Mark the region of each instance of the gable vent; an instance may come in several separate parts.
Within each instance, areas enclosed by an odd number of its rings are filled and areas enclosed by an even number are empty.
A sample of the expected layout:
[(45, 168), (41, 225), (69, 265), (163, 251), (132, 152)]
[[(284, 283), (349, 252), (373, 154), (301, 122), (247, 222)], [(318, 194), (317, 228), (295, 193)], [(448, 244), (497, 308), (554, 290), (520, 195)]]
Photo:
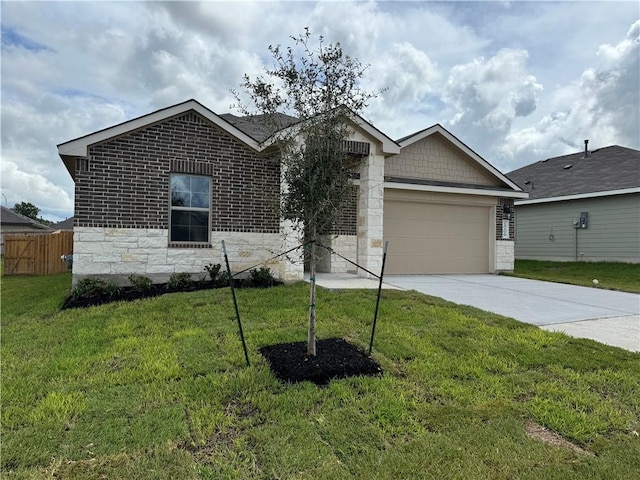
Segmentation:
[(368, 156), (370, 152), (370, 145), (368, 142), (348, 141), (344, 141), (343, 145), (345, 153), (356, 156)]

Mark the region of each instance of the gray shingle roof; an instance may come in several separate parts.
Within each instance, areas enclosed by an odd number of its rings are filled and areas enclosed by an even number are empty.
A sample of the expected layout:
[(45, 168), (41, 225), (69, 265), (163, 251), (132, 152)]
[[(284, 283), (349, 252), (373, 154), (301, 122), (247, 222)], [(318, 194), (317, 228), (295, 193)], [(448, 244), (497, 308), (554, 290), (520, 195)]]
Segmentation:
[(1, 211), (0, 218), (0, 223), (4, 225), (8, 225), (29, 226), (34, 228), (49, 229), (49, 227), (38, 222), (30, 218), (17, 213), (3, 206), (0, 206)]
[(268, 125), (266, 119), (266, 115), (260, 115), (240, 117), (228, 113), (219, 115), (220, 117), (255, 140), (261, 142), (265, 140), (272, 134), (281, 129), (292, 125), (298, 122), (298, 119), (284, 114), (278, 113), (272, 121), (274, 125), (272, 126)]
[(51, 225), (51, 228), (55, 230), (72, 231), (73, 231), (74, 227), (74, 217), (71, 217), (63, 221)]
[(529, 200), (544, 198), (583, 194), (640, 187), (640, 151), (615, 145), (593, 150), (586, 158), (583, 152), (551, 158), (537, 162), (505, 174), (513, 181), (530, 194)]

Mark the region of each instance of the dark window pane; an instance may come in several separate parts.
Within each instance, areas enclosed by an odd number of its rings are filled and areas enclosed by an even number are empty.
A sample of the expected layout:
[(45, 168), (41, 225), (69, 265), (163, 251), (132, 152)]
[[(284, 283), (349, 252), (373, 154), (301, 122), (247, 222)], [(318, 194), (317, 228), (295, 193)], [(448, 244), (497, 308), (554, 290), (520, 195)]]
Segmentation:
[(175, 190), (171, 192), (171, 205), (174, 206), (189, 207), (189, 193), (185, 192), (175, 191)]
[(191, 196), (191, 202), (190, 206), (196, 208), (209, 208), (209, 197), (208, 193), (193, 193)]
[(171, 241), (207, 242), (209, 239), (208, 229), (209, 231), (209, 212), (171, 211)]
[(191, 177), (191, 191), (195, 193), (202, 193), (209, 194), (209, 185), (210, 179), (205, 177)]

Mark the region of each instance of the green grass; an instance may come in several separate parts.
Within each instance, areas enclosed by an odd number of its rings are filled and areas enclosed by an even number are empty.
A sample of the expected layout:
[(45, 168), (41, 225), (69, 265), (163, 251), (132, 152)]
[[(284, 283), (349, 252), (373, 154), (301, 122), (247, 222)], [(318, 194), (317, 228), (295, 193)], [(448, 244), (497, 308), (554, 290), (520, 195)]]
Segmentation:
[(540, 280), (586, 286), (593, 286), (593, 280), (598, 279), (598, 288), (625, 291), (635, 293), (640, 293), (640, 264), (605, 262), (560, 262), (525, 260), (516, 260), (514, 272), (509, 275)]
[[(242, 290), (237, 293), (252, 364), (246, 367), (237, 334), (229, 289), (167, 295), (153, 299), (78, 310), (56, 311), (70, 285), (69, 275), (45, 277), (5, 277), (2, 281), (2, 327), (1, 352), (2, 436), (2, 478), (135, 479), (308, 479), (625, 479), (640, 478), (640, 355), (587, 340), (574, 339), (481, 311), (410, 292), (384, 291), (373, 356), (384, 369), (384, 376), (335, 380), (323, 389), (309, 383), (284, 385), (275, 380), (257, 349), (267, 344), (304, 340), (308, 288), (302, 284), (263, 290)], [(342, 336), (364, 349), (368, 343), (375, 291), (318, 292), (319, 337)], [(590, 456), (528, 438), (524, 427), (531, 419), (591, 452)]]

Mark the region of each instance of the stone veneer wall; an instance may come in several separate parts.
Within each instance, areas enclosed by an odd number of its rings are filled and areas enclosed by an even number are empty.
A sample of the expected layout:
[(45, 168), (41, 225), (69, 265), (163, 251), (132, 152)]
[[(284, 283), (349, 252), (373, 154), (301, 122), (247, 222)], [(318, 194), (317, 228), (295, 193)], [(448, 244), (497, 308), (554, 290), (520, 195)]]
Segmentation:
[(514, 270), (515, 248), (515, 242), (511, 240), (496, 240), (495, 254), (496, 262), (496, 272), (511, 272)]
[[(344, 273), (356, 273), (357, 269), (354, 265), (336, 255), (332, 254), (326, 250), (322, 249), (320, 258), (317, 267), (319, 272)], [(325, 239), (325, 243), (330, 245), (333, 250), (353, 262), (357, 262), (357, 235), (338, 235)]]
[(83, 278), (91, 276), (108, 277), (120, 284), (126, 284), (129, 275), (133, 273), (144, 275), (158, 283), (167, 281), (171, 274), (184, 272), (192, 274), (196, 279), (201, 275), (205, 275), (204, 266), (210, 263), (220, 263), (225, 270), (221, 242), (225, 241), (232, 271), (237, 272), (261, 263), (270, 268), (275, 276), (279, 276), (279, 260), (267, 261), (281, 250), (282, 235), (269, 233), (255, 234), (239, 232), (212, 232), (212, 248), (191, 249), (187, 248), (173, 248), (168, 246), (168, 229), (113, 228), (93, 227), (76, 227), (74, 231), (74, 246), (73, 263), (74, 283)]

